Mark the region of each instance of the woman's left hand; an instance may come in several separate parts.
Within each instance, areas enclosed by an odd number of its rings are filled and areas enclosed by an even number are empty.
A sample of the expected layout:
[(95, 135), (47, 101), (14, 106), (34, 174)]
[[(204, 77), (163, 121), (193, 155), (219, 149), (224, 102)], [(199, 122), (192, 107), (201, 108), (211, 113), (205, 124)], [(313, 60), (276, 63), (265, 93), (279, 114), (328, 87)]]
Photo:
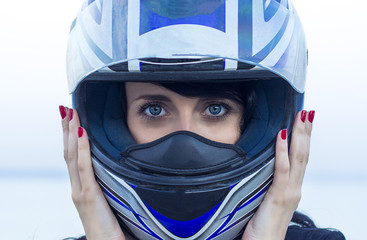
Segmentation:
[(311, 111), (307, 113), (306, 111), (302, 111), (297, 114), (293, 128), (289, 152), (288, 154), (287, 133), (285, 129), (278, 133), (276, 144), (275, 163), (274, 177), (273, 182), (256, 212), (249, 222), (242, 237), (243, 240), (248, 240), (259, 239), (264, 240), (269, 239), (273, 240), (284, 239), (288, 226), (301, 198), (301, 189), (309, 154), (312, 125), (315, 112)]

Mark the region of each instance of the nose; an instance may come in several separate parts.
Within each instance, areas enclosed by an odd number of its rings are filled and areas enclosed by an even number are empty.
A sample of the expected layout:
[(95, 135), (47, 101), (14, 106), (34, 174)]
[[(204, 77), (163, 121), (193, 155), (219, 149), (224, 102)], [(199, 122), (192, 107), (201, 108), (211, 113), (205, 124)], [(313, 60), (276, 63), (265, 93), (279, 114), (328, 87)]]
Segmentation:
[(174, 131), (187, 131), (196, 132), (197, 128), (197, 121), (195, 120), (193, 115), (192, 112), (187, 111), (180, 114), (178, 121), (176, 121), (175, 127)]

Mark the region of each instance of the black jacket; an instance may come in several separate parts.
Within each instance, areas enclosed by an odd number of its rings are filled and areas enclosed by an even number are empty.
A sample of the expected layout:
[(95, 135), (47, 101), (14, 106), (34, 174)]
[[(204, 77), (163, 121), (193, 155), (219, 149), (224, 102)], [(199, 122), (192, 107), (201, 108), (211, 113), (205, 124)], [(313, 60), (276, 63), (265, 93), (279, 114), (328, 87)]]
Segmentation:
[(297, 226), (290, 226), (287, 231), (286, 235), (285, 240), (345, 240), (344, 236), (340, 231), (329, 229), (314, 228)]

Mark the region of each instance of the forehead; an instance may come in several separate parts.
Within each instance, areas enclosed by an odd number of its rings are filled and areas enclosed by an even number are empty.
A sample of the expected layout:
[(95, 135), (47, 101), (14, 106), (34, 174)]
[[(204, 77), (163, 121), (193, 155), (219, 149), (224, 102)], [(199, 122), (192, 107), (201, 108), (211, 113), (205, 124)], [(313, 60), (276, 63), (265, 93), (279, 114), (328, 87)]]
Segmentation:
[(126, 87), (126, 95), (127, 101), (128, 103), (142, 98), (152, 98), (152, 96), (159, 96), (163, 99), (160, 100), (168, 101), (172, 99), (179, 99), (183, 100), (185, 97), (178, 94), (162, 86), (150, 83), (132, 82), (126, 82), (125, 89)]
[(134, 96), (150, 94), (154, 94), (171, 93), (175, 93), (161, 86), (154, 84), (150, 83), (136, 82), (127, 82), (125, 83), (126, 93), (127, 95)]
[[(238, 84), (228, 83), (177, 83), (160, 83), (158, 84), (146, 82), (126, 82), (126, 99), (128, 104), (141, 99), (147, 100), (173, 102), (178, 104), (182, 104), (185, 102), (195, 102), (203, 100), (224, 100), (234, 102), (237, 104), (243, 105), (246, 97), (243, 86)], [(247, 86), (246, 88), (252, 89), (252, 88)]]

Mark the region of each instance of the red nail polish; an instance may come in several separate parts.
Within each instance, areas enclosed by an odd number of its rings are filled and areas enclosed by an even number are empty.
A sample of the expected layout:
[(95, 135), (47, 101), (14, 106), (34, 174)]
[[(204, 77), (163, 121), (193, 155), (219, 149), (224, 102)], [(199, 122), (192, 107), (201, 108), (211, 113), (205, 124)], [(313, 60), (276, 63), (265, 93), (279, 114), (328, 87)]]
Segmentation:
[(312, 123), (314, 119), (315, 113), (315, 111), (310, 111), (308, 115), (308, 119), (310, 123)]
[(65, 118), (67, 114), (64, 106), (60, 105), (59, 104), (59, 108), (60, 114), (63, 120)]
[(73, 117), (73, 109), (69, 109), (69, 121), (71, 121)]
[(78, 127), (78, 136), (80, 139), (83, 135), (83, 131), (84, 131), (82, 127)]
[(286, 140), (287, 136), (287, 129), (283, 129), (281, 132), (281, 138), (284, 140)]
[(303, 110), (301, 113), (301, 121), (304, 122), (305, 122), (307, 113), (307, 111)]

